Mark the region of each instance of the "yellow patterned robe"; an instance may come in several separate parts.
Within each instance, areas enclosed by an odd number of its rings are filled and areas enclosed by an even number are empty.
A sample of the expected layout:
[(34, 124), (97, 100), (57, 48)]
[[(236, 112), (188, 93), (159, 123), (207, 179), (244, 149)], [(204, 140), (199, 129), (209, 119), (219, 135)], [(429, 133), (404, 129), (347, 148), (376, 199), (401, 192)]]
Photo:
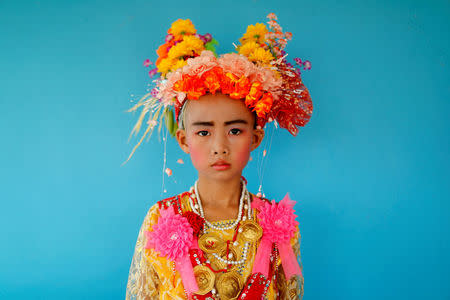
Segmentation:
[[(158, 203), (150, 208), (144, 220), (139, 232), (135, 249), (130, 268), (126, 292), (126, 300), (136, 299), (140, 300), (159, 299), (163, 300), (176, 299), (187, 299), (183, 286), (180, 275), (177, 271), (173, 271), (174, 263), (170, 260), (160, 255), (152, 249), (144, 249), (146, 242), (146, 237), (144, 232), (151, 229), (153, 225), (157, 223), (160, 209)], [(278, 270), (276, 274), (276, 280), (271, 280), (269, 288), (264, 299), (302, 299), (303, 295), (303, 285), (304, 281), (303, 276), (294, 276), (288, 282), (285, 278), (280, 258), (277, 259)], [(242, 282), (246, 283), (247, 279), (251, 274), (256, 251), (260, 241), (251, 245), (248, 252), (247, 263), (239, 271), (242, 277)], [(301, 237), (298, 226), (295, 234), (291, 241), (294, 252), (297, 256), (301, 269), (302, 267), (300, 252), (300, 243)], [(208, 232), (213, 232), (218, 234), (225, 241), (233, 238), (234, 228), (221, 231), (208, 228)], [(189, 202), (189, 197), (185, 194), (180, 198), (181, 212), (192, 211)], [(215, 225), (226, 223), (234, 220), (224, 220), (223, 221), (211, 222)], [(257, 220), (257, 211), (253, 209), (253, 219)], [(240, 257), (243, 245), (239, 245), (237, 249)], [(216, 259), (212, 256), (206, 255), (211, 262)]]

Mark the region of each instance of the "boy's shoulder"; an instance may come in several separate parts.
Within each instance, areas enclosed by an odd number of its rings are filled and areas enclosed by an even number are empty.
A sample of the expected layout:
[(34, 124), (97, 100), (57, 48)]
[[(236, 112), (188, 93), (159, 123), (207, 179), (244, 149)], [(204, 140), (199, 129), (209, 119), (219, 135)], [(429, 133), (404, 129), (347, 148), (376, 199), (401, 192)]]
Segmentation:
[(173, 206), (176, 213), (182, 214), (186, 209), (186, 204), (189, 200), (190, 193), (188, 192), (183, 192), (163, 199), (156, 202), (156, 203), (149, 209), (154, 211), (168, 208), (171, 206)]
[[(191, 195), (190, 191), (186, 191), (163, 199), (156, 202), (148, 211), (154, 213), (159, 213), (159, 210), (168, 208), (173, 205), (175, 213), (182, 214), (187, 211), (191, 211), (190, 199)], [(257, 197), (264, 202), (271, 203), (274, 201), (277, 203), (280, 201), (278, 200), (266, 197), (266, 195), (261, 196), (261, 195), (250, 193), (252, 203)]]
[(185, 205), (183, 205), (181, 199), (186, 195), (186, 191), (182, 193), (168, 197), (158, 201), (150, 206), (144, 219), (144, 223), (146, 227), (150, 227), (157, 223), (162, 209), (166, 209), (173, 205), (175, 213), (183, 214)]
[(277, 203), (280, 201), (273, 198), (266, 197), (266, 195), (262, 195), (262, 196), (258, 193), (259, 194), (254, 194), (250, 193), (252, 194), (252, 198), (255, 199), (257, 198), (263, 201), (263, 202), (272, 203), (272, 201), (276, 201), (274, 202)]

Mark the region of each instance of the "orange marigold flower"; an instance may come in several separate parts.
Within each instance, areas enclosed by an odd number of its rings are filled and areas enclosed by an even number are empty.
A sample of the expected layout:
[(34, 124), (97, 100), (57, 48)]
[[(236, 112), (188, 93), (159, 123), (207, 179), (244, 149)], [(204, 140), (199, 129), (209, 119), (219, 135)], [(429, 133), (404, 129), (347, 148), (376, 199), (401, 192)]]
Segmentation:
[(168, 51), (167, 49), (175, 43), (172, 42), (168, 42), (170, 43), (167, 43), (160, 45), (156, 52), (158, 54), (159, 58), (166, 58), (168, 55)]
[(249, 92), (246, 96), (245, 101), (246, 106), (249, 107), (253, 107), (255, 104), (261, 97), (263, 93), (262, 88), (262, 84), (259, 82), (254, 82), (251, 87)]
[(173, 89), (176, 91), (180, 92), (184, 92), (185, 90), (185, 81), (183, 79), (179, 79), (181, 80), (176, 81), (173, 86)]
[(205, 87), (213, 94), (220, 89), (221, 85), (221, 83), (220, 85), (222, 79), (223, 73), (222, 69), (219, 67), (214, 67), (214, 68), (206, 72), (202, 75), (204, 82)]
[(273, 103), (273, 97), (271, 93), (269, 92), (265, 94), (264, 94), (261, 99), (257, 102), (254, 108), (254, 111), (257, 113), (258, 117), (263, 117), (266, 115), (265, 114), (269, 113)]
[(238, 79), (238, 77), (233, 74), (229, 72), (227, 72), (222, 78), (221, 85), (222, 93), (226, 94), (230, 94), (234, 92), (235, 84)]
[(249, 79), (245, 76), (243, 76), (236, 81), (234, 91), (230, 94), (230, 98), (237, 99), (241, 99), (245, 97), (248, 93), (250, 89), (250, 84)]
[(186, 75), (181, 80), (177, 81), (174, 85), (174, 90), (187, 93), (188, 100), (189, 99), (197, 100), (198, 98), (206, 93), (206, 88), (202, 79), (198, 77), (194, 76)]

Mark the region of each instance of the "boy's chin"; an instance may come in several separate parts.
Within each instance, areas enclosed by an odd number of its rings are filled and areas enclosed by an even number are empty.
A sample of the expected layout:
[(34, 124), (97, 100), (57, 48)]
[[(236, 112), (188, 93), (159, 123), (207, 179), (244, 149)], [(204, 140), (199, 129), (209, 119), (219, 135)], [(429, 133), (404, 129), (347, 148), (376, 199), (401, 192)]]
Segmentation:
[(213, 172), (201, 173), (199, 171), (199, 175), (203, 175), (201, 176), (208, 179), (208, 180), (219, 181), (229, 181), (237, 178), (241, 178), (242, 173), (242, 169), (239, 173), (239, 171), (231, 170), (222, 170), (218, 171), (216, 170), (211, 171)]

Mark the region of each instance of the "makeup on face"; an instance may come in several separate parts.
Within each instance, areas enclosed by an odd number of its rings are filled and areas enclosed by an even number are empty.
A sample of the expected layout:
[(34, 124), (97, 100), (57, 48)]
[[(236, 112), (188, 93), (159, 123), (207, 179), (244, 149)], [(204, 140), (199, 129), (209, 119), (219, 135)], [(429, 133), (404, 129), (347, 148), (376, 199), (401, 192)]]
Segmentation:
[(223, 179), (232, 176), (240, 176), (242, 171), (248, 162), (252, 148), (252, 144), (254, 132), (254, 117), (252, 113), (245, 105), (243, 101), (232, 99), (227, 96), (221, 95), (208, 95), (195, 100), (190, 101), (185, 111), (186, 116), (185, 123), (186, 140), (193, 165), (204, 176), (210, 176), (214, 177), (219, 176)]

